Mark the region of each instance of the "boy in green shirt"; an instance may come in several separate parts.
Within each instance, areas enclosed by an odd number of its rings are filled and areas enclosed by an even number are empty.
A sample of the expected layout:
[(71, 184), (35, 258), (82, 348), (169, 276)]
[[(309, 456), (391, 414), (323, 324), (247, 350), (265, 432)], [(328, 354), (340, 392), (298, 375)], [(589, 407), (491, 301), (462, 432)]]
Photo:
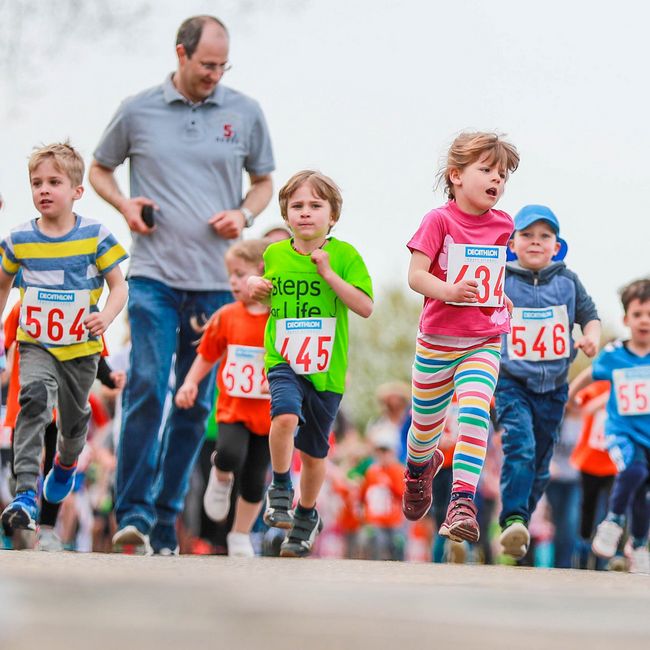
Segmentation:
[[(265, 336), (265, 362), (271, 397), (271, 427), (269, 440), (273, 473), (273, 481), (267, 492), (264, 519), (268, 525), (290, 530), (281, 547), (281, 557), (301, 557), (309, 554), (322, 523), (315, 506), (325, 475), (330, 431), (344, 391), (347, 363), (348, 335), (348, 309), (367, 319), (373, 310), (372, 284), (363, 259), (351, 245), (328, 236), (331, 228), (339, 219), (342, 202), (340, 191), (333, 181), (320, 173), (307, 170), (295, 174), (279, 192), (280, 212), (293, 233), (293, 238), (269, 245), (264, 255), (265, 274), (248, 279), (251, 296), (270, 305), (271, 309)], [(292, 513), (294, 492), (289, 474), (294, 445), (294, 433), (302, 464), (299, 502)]]

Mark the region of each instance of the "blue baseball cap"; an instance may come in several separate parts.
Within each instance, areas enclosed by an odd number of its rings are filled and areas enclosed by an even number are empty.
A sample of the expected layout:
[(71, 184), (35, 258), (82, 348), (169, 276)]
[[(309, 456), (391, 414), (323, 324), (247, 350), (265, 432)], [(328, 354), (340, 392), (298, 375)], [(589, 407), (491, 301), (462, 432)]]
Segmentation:
[[(560, 248), (557, 254), (553, 256), (552, 261), (562, 261), (568, 252), (568, 245), (566, 241), (559, 237), (560, 229), (559, 221), (550, 208), (542, 205), (526, 205), (514, 217), (515, 231), (524, 230), (537, 221), (545, 221), (550, 225), (556, 234), (558, 243), (560, 243)], [(516, 254), (508, 248), (507, 251), (507, 258), (509, 262), (517, 259)]]

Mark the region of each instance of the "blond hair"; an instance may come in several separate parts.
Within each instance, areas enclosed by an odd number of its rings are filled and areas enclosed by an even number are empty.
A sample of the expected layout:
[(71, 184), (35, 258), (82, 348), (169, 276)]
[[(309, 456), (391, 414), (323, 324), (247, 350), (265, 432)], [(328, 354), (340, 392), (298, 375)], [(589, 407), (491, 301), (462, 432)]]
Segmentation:
[(263, 263), (263, 254), (270, 242), (268, 239), (252, 239), (250, 240), (240, 241), (232, 245), (227, 251), (225, 257), (226, 260), (234, 258), (238, 258), (251, 265), (258, 265)]
[(287, 221), (287, 209), (289, 200), (293, 193), (301, 186), (306, 183), (311, 187), (316, 196), (329, 203), (331, 210), (331, 217), (334, 222), (337, 222), (340, 216), (342, 205), (342, 198), (340, 190), (334, 181), (330, 178), (319, 172), (311, 170), (303, 170), (293, 175), (280, 190), (278, 198), (282, 217)]
[(466, 167), (476, 161), (486, 157), (486, 162), (490, 165), (495, 163), (507, 174), (514, 172), (519, 164), (519, 155), (515, 146), (504, 140), (498, 133), (480, 132), (466, 132), (456, 136), (449, 149), (444, 166), (439, 172), (437, 178), (437, 184), (445, 183), (445, 194), (451, 199), (455, 199), (454, 187), (450, 177), (451, 171), (455, 169), (461, 171)]
[(80, 154), (67, 141), (64, 143), (56, 143), (40, 147), (36, 147), (29, 159), (28, 166), (30, 177), (41, 163), (48, 159), (52, 160), (54, 166), (58, 171), (67, 175), (74, 187), (82, 185), (84, 173), (84, 161)]

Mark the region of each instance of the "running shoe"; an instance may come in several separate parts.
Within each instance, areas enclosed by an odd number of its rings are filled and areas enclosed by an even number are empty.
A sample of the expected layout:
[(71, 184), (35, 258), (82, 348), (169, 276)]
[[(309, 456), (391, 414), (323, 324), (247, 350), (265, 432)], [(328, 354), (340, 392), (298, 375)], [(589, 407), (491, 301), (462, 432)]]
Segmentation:
[(149, 555), (153, 555), (153, 550), (150, 544), (149, 535), (142, 533), (135, 525), (127, 525), (117, 531), (112, 538), (112, 543), (114, 552), (121, 552), (125, 546), (130, 546), (135, 547), (140, 554)]
[(650, 553), (647, 545), (631, 549), (629, 556), (630, 556), (630, 573), (646, 575), (650, 574)]
[(56, 504), (61, 502), (72, 492), (75, 482), (75, 476), (77, 468), (77, 463), (69, 467), (63, 466), (60, 462), (58, 453), (54, 460), (53, 465), (46, 477), (43, 486), (43, 495), (49, 503)]
[(478, 523), (476, 518), (477, 514), (477, 507), (471, 499), (458, 498), (450, 502), (447, 510), (446, 517), (439, 530), (439, 534), (457, 542), (466, 541), (474, 543), (479, 540), (480, 532)]
[(318, 513), (315, 509), (313, 516), (305, 516), (296, 512), (293, 516), (293, 524), (280, 548), (280, 557), (305, 557), (311, 553), (316, 536), (323, 529), (323, 523)]
[(503, 553), (515, 559), (521, 559), (526, 555), (530, 542), (530, 535), (523, 519), (506, 520), (506, 524), (499, 538)]
[(4, 510), (1, 516), (2, 523), (6, 537), (11, 537), (14, 530), (36, 530), (36, 520), (38, 516), (38, 507), (36, 499), (36, 494), (34, 490), (26, 490), (18, 492), (13, 500)]
[(210, 469), (208, 484), (203, 497), (203, 502), (205, 513), (212, 521), (219, 522), (223, 521), (227, 518), (230, 508), (230, 499), (235, 477), (231, 476), (230, 480), (223, 482), (218, 479), (217, 472), (214, 466)]
[(249, 534), (231, 531), (227, 536), (227, 540), (228, 556), (233, 557), (246, 558), (255, 557), (255, 552)]
[(37, 533), (37, 544), (36, 548), (40, 551), (49, 552), (60, 552), (64, 550), (64, 545), (52, 526), (45, 526), (41, 525)]
[(606, 559), (612, 558), (616, 553), (620, 541), (624, 531), (622, 527), (615, 522), (610, 520), (604, 520), (598, 526), (592, 544), (592, 552), (599, 557)]
[(444, 456), (441, 450), (436, 449), (432, 458), (425, 468), (422, 474), (412, 477), (407, 466), (404, 476), (405, 489), (402, 499), (402, 510), (405, 517), (412, 521), (416, 521), (424, 517), (432, 506), (432, 483), (434, 478), (441, 468), (444, 460)]
[(294, 490), (291, 488), (278, 487), (271, 483), (266, 494), (266, 505), (263, 517), (264, 522), (267, 526), (287, 529), (291, 529), (294, 514), (293, 509)]

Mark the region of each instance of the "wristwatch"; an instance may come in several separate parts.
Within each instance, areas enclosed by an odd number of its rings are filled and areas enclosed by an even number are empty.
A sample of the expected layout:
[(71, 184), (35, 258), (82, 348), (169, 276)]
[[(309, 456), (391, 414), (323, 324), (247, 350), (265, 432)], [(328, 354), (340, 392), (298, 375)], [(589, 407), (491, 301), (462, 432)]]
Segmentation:
[(246, 207), (243, 206), (239, 208), (240, 212), (244, 215), (245, 220), (244, 227), (248, 228), (252, 226), (254, 222), (254, 215), (252, 211)]

